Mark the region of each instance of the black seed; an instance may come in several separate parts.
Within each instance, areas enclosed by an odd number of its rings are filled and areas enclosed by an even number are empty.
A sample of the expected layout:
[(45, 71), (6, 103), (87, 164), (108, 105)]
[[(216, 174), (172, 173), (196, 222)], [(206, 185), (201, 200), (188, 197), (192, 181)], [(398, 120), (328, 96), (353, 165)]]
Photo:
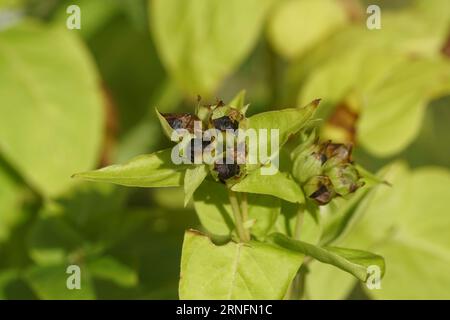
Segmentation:
[(218, 177), (221, 182), (224, 183), (228, 179), (234, 177), (238, 175), (240, 171), (239, 165), (237, 164), (220, 164), (216, 163), (214, 166), (214, 170), (218, 173)]
[(229, 117), (228, 116), (225, 116), (212, 120), (214, 127), (219, 130), (224, 131), (228, 129), (232, 129), (234, 130), (238, 129), (239, 125), (239, 123), (238, 122), (233, 120)]
[(163, 115), (171, 127), (171, 128), (175, 130), (180, 129), (185, 129), (192, 133), (194, 129), (194, 121), (200, 121), (198, 117), (194, 115), (187, 113), (176, 114), (172, 113), (165, 113)]
[(332, 194), (328, 188), (324, 185), (320, 185), (319, 189), (313, 193), (309, 196), (310, 198), (316, 200), (320, 205), (324, 205), (331, 201), (332, 198)]
[(183, 121), (181, 119), (173, 118), (171, 119), (167, 119), (168, 122), (171, 127), (172, 128), (176, 130), (177, 129), (182, 129), (183, 127)]
[(322, 153), (321, 155), (320, 153), (320, 160), (322, 165), (327, 161), (327, 157), (326, 155)]
[[(195, 138), (190, 141), (190, 158), (192, 163), (194, 163), (195, 157), (195, 141), (201, 140), (202, 151), (212, 142), (210, 141), (202, 141), (204, 140), (197, 138)], [(198, 152), (200, 152), (199, 150)]]

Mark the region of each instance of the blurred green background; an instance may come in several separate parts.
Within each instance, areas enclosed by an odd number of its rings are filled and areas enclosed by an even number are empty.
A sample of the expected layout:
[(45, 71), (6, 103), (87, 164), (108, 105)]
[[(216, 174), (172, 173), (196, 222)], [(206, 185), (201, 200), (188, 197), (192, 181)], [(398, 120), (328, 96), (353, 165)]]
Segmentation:
[[(379, 206), (370, 208), (376, 225), (378, 214), (384, 218), (380, 229), (391, 232), (413, 221), (430, 227), (414, 234), (405, 247), (379, 247), (387, 262), (386, 287), (376, 292), (366, 291), (357, 283), (326, 269), (311, 272), (309, 298), (450, 298), (450, 212), (449, 208), (450, 126), (450, 0), (357, 1), (349, 0), (84, 0), (77, 1), (39, 0), (0, 0), (0, 299), (7, 299), (176, 299), (183, 230), (199, 225), (192, 204), (183, 209), (183, 191), (179, 189), (138, 189), (74, 181), (69, 177), (74, 173), (124, 161), (136, 155), (155, 151), (171, 144), (162, 135), (153, 108), (166, 112), (192, 112), (199, 94), (205, 103), (231, 99), (240, 89), (246, 89), (250, 115), (265, 110), (303, 105), (316, 98), (322, 98), (320, 111), (322, 138), (355, 143), (356, 161), (374, 172), (395, 160), (401, 174), (396, 175), (401, 192), (385, 192)], [(67, 290), (65, 269), (70, 263), (82, 266), (83, 290)], [(366, 26), (368, 4), (377, 4), (381, 9), (381, 29), (369, 30)], [(81, 30), (68, 30), (66, 23), (71, 14), (65, 10), (74, 3), (81, 8)], [(368, 249), (381, 240), (371, 238), (372, 242), (349, 241), (353, 246)], [(421, 194), (411, 198), (411, 189)], [(402, 218), (392, 217), (402, 211)]]

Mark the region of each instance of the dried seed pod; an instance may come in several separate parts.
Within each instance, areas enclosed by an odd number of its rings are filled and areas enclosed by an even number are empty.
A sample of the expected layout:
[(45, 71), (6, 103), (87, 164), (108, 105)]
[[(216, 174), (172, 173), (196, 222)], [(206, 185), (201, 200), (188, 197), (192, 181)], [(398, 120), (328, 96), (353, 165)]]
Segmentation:
[(225, 116), (212, 120), (214, 128), (215, 128), (221, 131), (226, 131), (224, 130), (230, 129), (237, 130), (239, 126), (239, 122), (231, 119), (229, 116)]
[[(190, 140), (190, 159), (193, 164), (195, 160), (195, 156), (197, 153), (200, 157), (203, 153), (203, 150), (212, 142), (210, 141), (204, 141), (200, 138), (194, 138)], [(201, 149), (197, 150), (196, 151), (195, 145), (196, 143), (201, 146)]]
[(240, 172), (240, 168), (238, 164), (234, 163), (230, 164), (222, 163), (224, 164), (215, 163), (214, 166), (214, 170), (217, 172), (219, 180), (223, 183), (230, 178), (238, 176)]
[(311, 199), (315, 200), (318, 205), (324, 205), (330, 202), (335, 195), (332, 184), (330, 180), (327, 176), (314, 176), (304, 185), (304, 189), (307, 196)]
[(337, 164), (350, 163), (351, 161), (352, 145), (348, 144), (331, 143), (331, 141), (322, 144), (322, 150), (321, 152), (325, 159), (324, 163), (328, 161), (327, 165), (332, 166)]
[(239, 123), (244, 117), (240, 111), (229, 106), (218, 105), (214, 110), (211, 115), (211, 122), (214, 128), (223, 131), (230, 129), (237, 130), (239, 127)]
[(346, 165), (336, 166), (327, 171), (326, 174), (329, 177), (335, 191), (339, 195), (344, 196), (354, 192), (365, 183), (359, 180), (359, 175), (356, 169), (350, 164), (344, 164)]
[(170, 125), (172, 129), (176, 130), (177, 129), (185, 129), (192, 133), (194, 132), (194, 123), (195, 121), (199, 121), (200, 123), (200, 119), (195, 115), (194, 115), (187, 113), (176, 114), (174, 113), (164, 113), (163, 116), (169, 124)]

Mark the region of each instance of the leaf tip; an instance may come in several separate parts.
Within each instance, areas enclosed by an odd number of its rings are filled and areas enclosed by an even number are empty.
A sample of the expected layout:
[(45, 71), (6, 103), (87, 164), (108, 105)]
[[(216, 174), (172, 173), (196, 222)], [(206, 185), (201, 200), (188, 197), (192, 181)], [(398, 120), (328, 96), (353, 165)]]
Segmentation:
[(320, 98), (316, 98), (318, 99), (313, 100), (311, 103), (312, 106), (317, 107), (320, 103), (322, 99)]

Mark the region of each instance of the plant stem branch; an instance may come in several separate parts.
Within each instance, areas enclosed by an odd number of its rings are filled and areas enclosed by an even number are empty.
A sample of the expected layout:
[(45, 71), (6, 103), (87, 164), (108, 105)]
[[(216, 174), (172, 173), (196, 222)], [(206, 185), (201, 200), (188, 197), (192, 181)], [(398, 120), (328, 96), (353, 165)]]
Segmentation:
[(238, 201), (236, 193), (230, 190), (229, 191), (229, 198), (232, 209), (234, 216), (236, 229), (241, 242), (248, 242), (250, 239), (250, 237), (247, 229), (244, 228), (243, 223), (242, 216), (240, 210), (239, 201)]
[(245, 224), (246, 221), (248, 221), (248, 208), (247, 193), (241, 193), (241, 205), (240, 207), (242, 215), (243, 224)]
[[(289, 288), (287, 298), (291, 300), (297, 300), (302, 298), (304, 291), (304, 285), (306, 274), (305, 269), (303, 264), (294, 278)], [(303, 224), (305, 211), (305, 206), (300, 204), (298, 207), (295, 228), (293, 238), (296, 240), (300, 240), (301, 233), (301, 229)]]

